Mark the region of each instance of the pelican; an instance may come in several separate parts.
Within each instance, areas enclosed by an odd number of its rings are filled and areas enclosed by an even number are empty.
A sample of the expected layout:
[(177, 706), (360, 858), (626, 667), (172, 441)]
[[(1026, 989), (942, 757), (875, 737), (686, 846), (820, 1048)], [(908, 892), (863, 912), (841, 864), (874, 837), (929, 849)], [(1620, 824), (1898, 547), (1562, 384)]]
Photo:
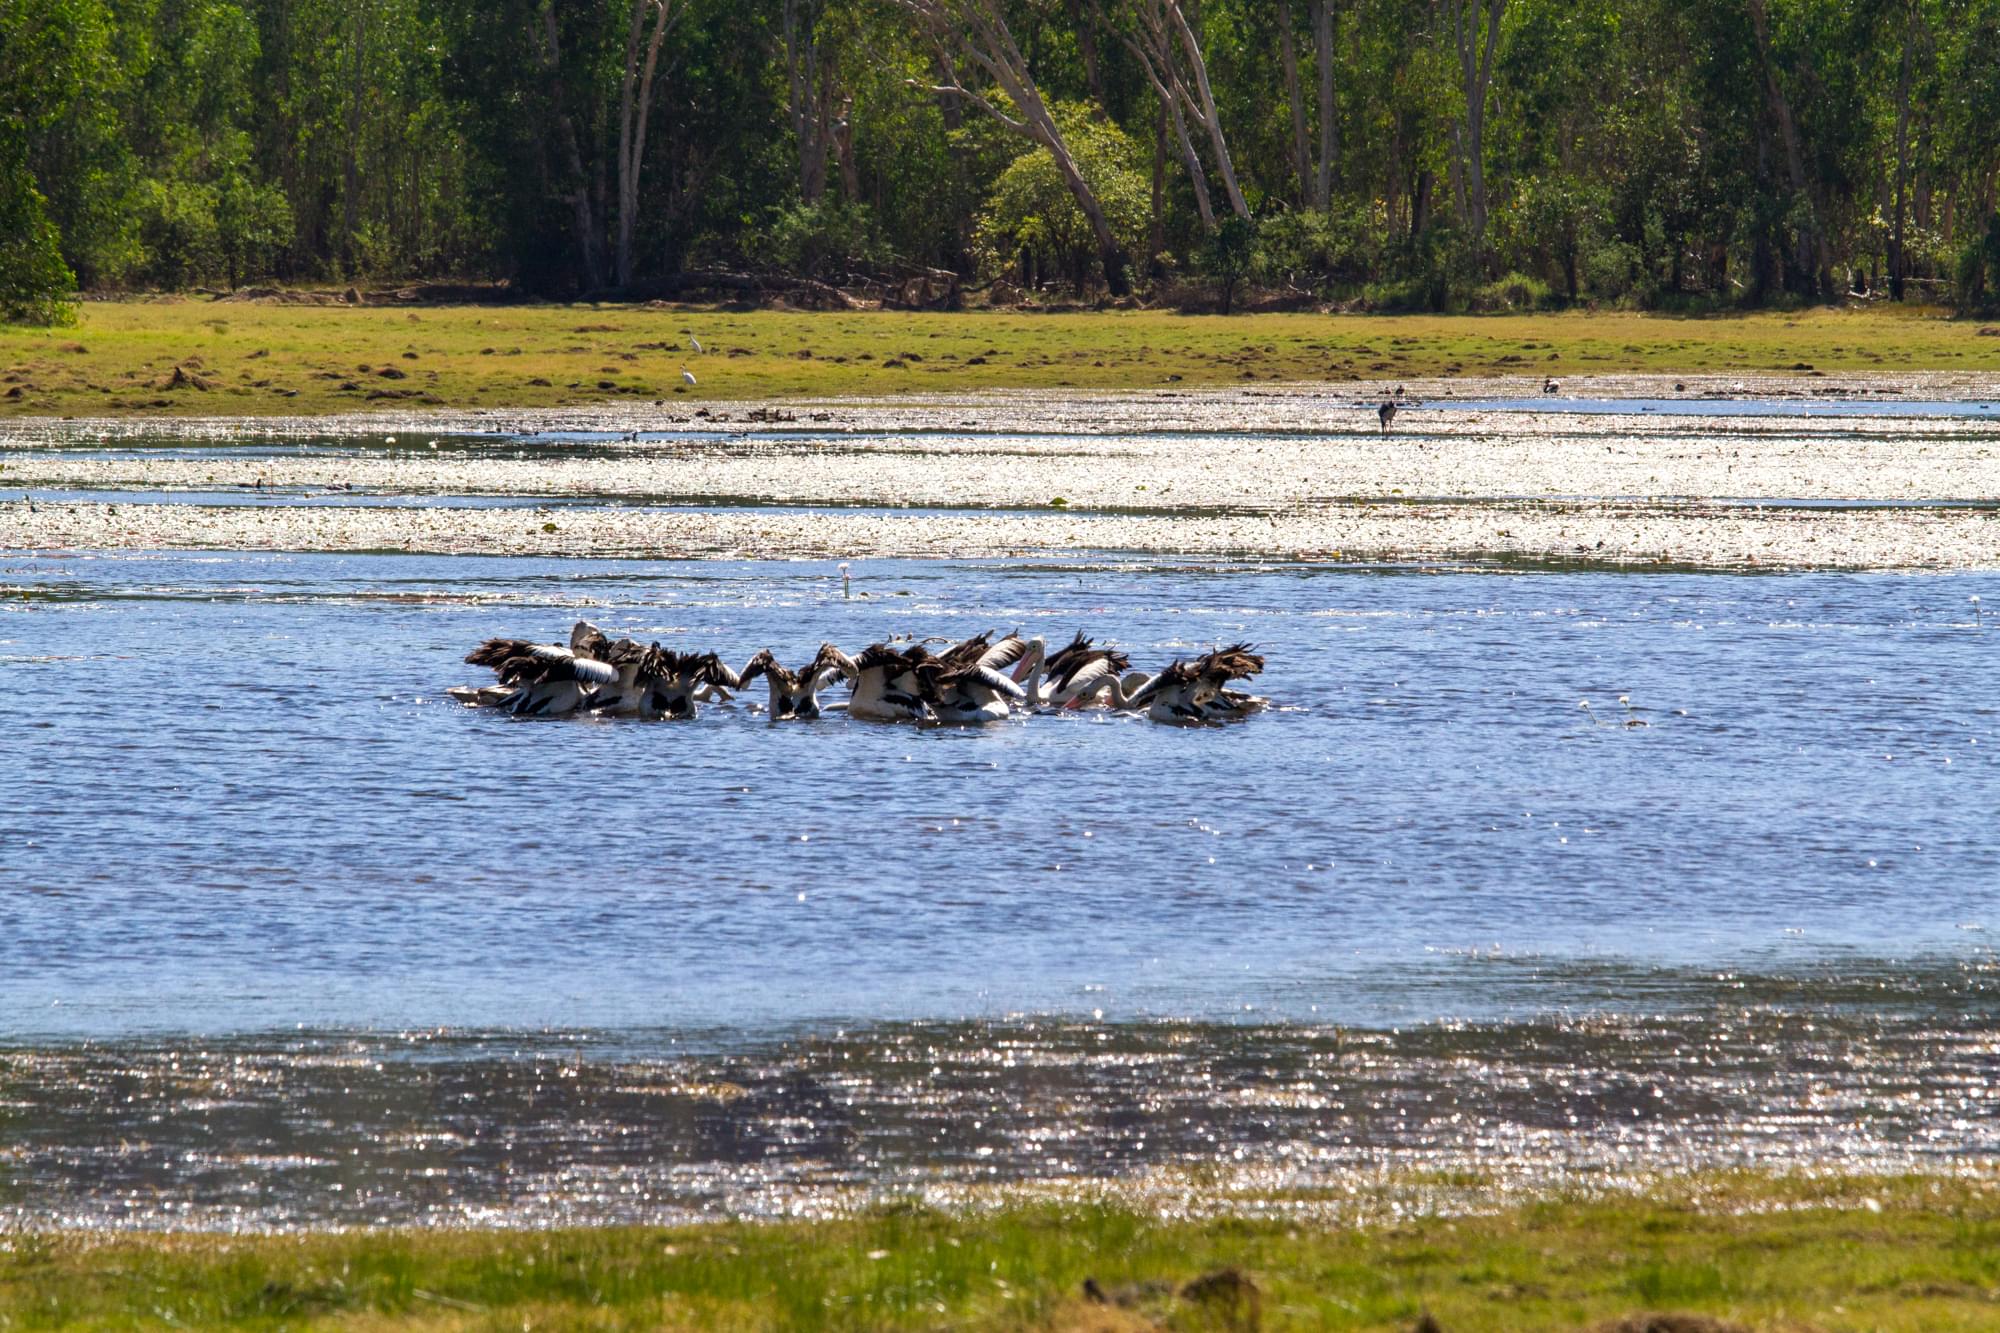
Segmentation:
[(927, 692), (922, 677), (935, 671), (936, 661), (922, 644), (913, 644), (902, 653), (879, 642), (864, 649), (858, 658), (851, 659), (841, 654), (835, 660), (842, 674), (851, 682), (852, 695), (848, 707), (849, 715), (871, 721), (925, 721), (934, 716), (924, 696)]
[(501, 685), (482, 688), (457, 687), (447, 692), (470, 707), (491, 706), (521, 716), (566, 716), (588, 705), (594, 687), (617, 682), (619, 671), (602, 658), (611, 645), (602, 633), (584, 620), (574, 626), (569, 645), (539, 644), (521, 640), (490, 639), (465, 657), (466, 663), (494, 668)]
[(1264, 707), (1268, 701), (1245, 693), (1225, 689), (1228, 680), (1249, 678), (1262, 671), (1264, 660), (1249, 644), (1236, 644), (1204, 655), (1191, 663), (1179, 659), (1137, 690), (1128, 692), (1130, 682), (1122, 682), (1117, 692), (1124, 707), (1145, 708), (1152, 721), (1181, 725), (1194, 725), (1238, 718)]
[(729, 698), (728, 690), (740, 686), (740, 678), (720, 661), (715, 653), (682, 653), (654, 644), (651, 649), (655, 664), (651, 672), (653, 688), (646, 702), (645, 715), (680, 720), (693, 720), (697, 715), (697, 703)]
[(1261, 673), (1265, 658), (1254, 652), (1251, 644), (1238, 643), (1206, 655), (1195, 663), (1204, 680), (1212, 684), (1214, 693), (1202, 704), (1204, 714), (1211, 720), (1229, 720), (1243, 717), (1267, 707), (1269, 702), (1266, 698), (1227, 688), (1228, 680), (1247, 680)]
[(590, 711), (595, 715), (624, 717), (644, 716), (658, 679), (660, 665), (656, 657), (657, 644), (650, 648), (628, 638), (621, 638), (610, 645), (602, 657), (618, 672), (615, 680), (599, 687), (590, 700)]
[(769, 717), (772, 722), (789, 718), (816, 719), (822, 714), (816, 693), (833, 679), (845, 675), (852, 662), (832, 644), (822, 644), (818, 653), (810, 664), (796, 672), (780, 666), (769, 649), (762, 650), (749, 661), (738, 675), (739, 685), (746, 686), (759, 675), (765, 676), (770, 696)]
[(1107, 694), (1123, 705), (1119, 676), (1130, 669), (1130, 659), (1121, 652), (1093, 647), (1093, 642), (1079, 632), (1071, 643), (1043, 661), (1041, 640), (1031, 640), (1026, 661), (1014, 679), (1026, 683), (1034, 706), (1060, 709), (1088, 707)]
[(1398, 406), (1395, 400), (1391, 399), (1382, 402), (1378, 408), (1378, 417), (1381, 431), (1386, 432), (1398, 411)]
[(930, 701), (935, 718), (941, 724), (976, 725), (1007, 720), (1011, 715), (1011, 703), (1027, 699), (1026, 691), (1003, 673), (975, 664), (941, 669), (930, 675), (926, 682), (930, 691)]

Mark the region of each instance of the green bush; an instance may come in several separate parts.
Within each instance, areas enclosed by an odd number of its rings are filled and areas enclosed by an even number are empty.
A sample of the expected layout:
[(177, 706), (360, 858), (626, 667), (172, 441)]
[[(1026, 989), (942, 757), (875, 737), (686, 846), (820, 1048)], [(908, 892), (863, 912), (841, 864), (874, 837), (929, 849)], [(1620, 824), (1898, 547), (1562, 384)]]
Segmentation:
[[(1024, 288), (1055, 277), (1067, 278), (1080, 296), (1092, 274), (1098, 246), (1092, 230), (1047, 150), (1036, 148), (1017, 156), (998, 177), (977, 220), (973, 245), (988, 276), (1000, 276), (1009, 266), (1018, 266)], [(1150, 206), (1150, 188), (1146, 172), (1146, 154), (1114, 122), (1094, 120), (1086, 106), (1057, 103), (1052, 109), (1083, 179), (1089, 184), (1120, 247), (1130, 255), (1143, 245)]]
[(1222, 314), (1230, 313), (1236, 289), (1244, 279), (1253, 275), (1260, 267), (1257, 226), (1249, 220), (1231, 213), (1220, 221), (1216, 230), (1208, 238), (1201, 252), (1202, 271), (1217, 282), (1220, 292)]
[(1320, 292), (1356, 286), (1379, 269), (1382, 259), (1380, 237), (1387, 221), (1363, 207), (1341, 206), (1327, 213), (1307, 209), (1278, 213), (1259, 222), (1259, 241), (1264, 271), (1274, 280)]
[(1983, 234), (1976, 236), (1965, 245), (1958, 256), (1954, 271), (1954, 302), (1963, 311), (1983, 310), (1992, 307), (2000, 297), (2000, 210), (1989, 217)]
[(1595, 299), (1612, 303), (1631, 303), (1641, 296), (1645, 285), (1641, 255), (1637, 247), (1617, 239), (1602, 239), (1591, 245), (1584, 253), (1582, 265), (1582, 284), (1585, 291)]
[(1531, 311), (1551, 308), (1555, 303), (1550, 287), (1537, 278), (1517, 272), (1510, 272), (1501, 278), (1474, 289), (1469, 304), (1472, 309), (1480, 311)]
[(45, 212), (44, 200), (24, 166), (0, 171), (0, 322), (46, 325), (71, 323), (75, 320), (74, 276), (61, 257), (57, 230)]
[(796, 202), (773, 213), (763, 228), (745, 241), (746, 256), (757, 265), (827, 281), (837, 281), (854, 268), (873, 268), (894, 258), (879, 239), (872, 211), (864, 204), (847, 202), (828, 194), (815, 203)]

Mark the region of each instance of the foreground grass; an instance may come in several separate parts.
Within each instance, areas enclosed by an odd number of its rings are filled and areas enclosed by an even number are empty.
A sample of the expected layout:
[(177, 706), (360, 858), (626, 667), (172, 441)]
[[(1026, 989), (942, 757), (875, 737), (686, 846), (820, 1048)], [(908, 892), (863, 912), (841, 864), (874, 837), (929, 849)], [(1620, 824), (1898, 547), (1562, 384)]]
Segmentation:
[[(1896, 373), (1908, 370), (2000, 371), (2000, 336), (1981, 336), (1980, 325), (1914, 310), (1832, 309), (1695, 319), (1579, 312), (1531, 316), (1181, 316), (1157, 312), (948, 314), (739, 312), (687, 307), (317, 307), (153, 300), (85, 304), (78, 327), (50, 331), (0, 327), (0, 415), (283, 415), (418, 406), (534, 408), (626, 401), (781, 398), (1003, 388), (1118, 389), (1239, 385), (1249, 382), (1509, 375), (1657, 373)], [(700, 382), (690, 389), (680, 378), (685, 365)]]
[[(1671, 1183), (1643, 1200), (1541, 1202), (1494, 1214), (1359, 1228), (1248, 1221), (1179, 1223), (1103, 1206), (1029, 1206), (981, 1216), (892, 1209), (838, 1222), (527, 1232), (371, 1232), (273, 1237), (10, 1235), (0, 1253), (0, 1328), (425, 1329), (1091, 1329), (1246, 1327), (1249, 1303), (1224, 1290), (1209, 1301), (1182, 1295), (1189, 1281), (1228, 1266), (1250, 1276), (1262, 1328), (1406, 1329), (1427, 1311), (1444, 1331), (1602, 1327), (1641, 1311), (1676, 1310), (1760, 1329), (1972, 1330), (2000, 1325), (2000, 1192), (1995, 1183), (1917, 1179), (1809, 1181), (1737, 1175)], [(1095, 1304), (1081, 1295), (1089, 1276), (1118, 1304)]]

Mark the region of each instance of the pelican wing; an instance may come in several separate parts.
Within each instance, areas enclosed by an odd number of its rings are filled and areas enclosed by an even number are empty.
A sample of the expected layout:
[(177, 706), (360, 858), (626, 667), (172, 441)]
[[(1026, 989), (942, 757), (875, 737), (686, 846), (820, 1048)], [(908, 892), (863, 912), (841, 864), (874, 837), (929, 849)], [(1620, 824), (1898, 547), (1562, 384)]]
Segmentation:
[(981, 666), (1002, 671), (1019, 663), (1028, 652), (1029, 643), (1016, 632), (1011, 632), (986, 650), (979, 660)]
[(885, 644), (875, 643), (864, 649), (858, 659), (854, 659), (855, 675), (873, 669), (900, 670), (910, 665), (904, 656)]
[(1196, 671), (1183, 661), (1177, 659), (1127, 700), (1127, 707), (1136, 709), (1146, 707), (1161, 693), (1170, 688), (1182, 688), (1192, 685), (1198, 678)]
[(544, 679), (555, 680), (567, 679), (597, 684), (609, 684), (617, 681), (619, 673), (617, 668), (606, 662), (586, 657), (572, 657), (550, 663), (550, 673)]
[(981, 663), (972, 668), (970, 674), (1001, 695), (1014, 700), (1025, 700), (1028, 696), (1026, 690), (1002, 672)]
[(535, 643), (526, 640), (488, 639), (464, 658), (467, 664), (497, 668), (510, 659), (521, 657), (554, 658), (566, 658), (572, 656), (571, 650), (561, 645)]
[(1130, 657), (1120, 652), (1092, 648), (1072, 655), (1064, 665), (1062, 672), (1053, 674), (1057, 691), (1073, 689), (1105, 675), (1121, 675), (1130, 668)]
[(1081, 662), (1071, 662), (1072, 669), (1068, 676), (1057, 683), (1054, 694), (1068, 694), (1079, 697), (1090, 692), (1108, 678), (1121, 674), (1114, 669), (1110, 655), (1103, 655)]
[(702, 678), (711, 684), (730, 690), (740, 689), (742, 682), (737, 673), (722, 662), (717, 653), (709, 652), (701, 656)]
[(939, 660), (953, 666), (976, 664), (981, 661), (989, 649), (990, 632), (982, 632), (947, 649), (937, 656)]
[(807, 673), (816, 678), (831, 670), (850, 680), (858, 676), (860, 668), (857, 663), (836, 646), (830, 643), (823, 643)]
[(1248, 679), (1262, 672), (1265, 659), (1253, 651), (1254, 645), (1245, 643), (1230, 645), (1204, 656), (1196, 661), (1197, 674), (1223, 679)]

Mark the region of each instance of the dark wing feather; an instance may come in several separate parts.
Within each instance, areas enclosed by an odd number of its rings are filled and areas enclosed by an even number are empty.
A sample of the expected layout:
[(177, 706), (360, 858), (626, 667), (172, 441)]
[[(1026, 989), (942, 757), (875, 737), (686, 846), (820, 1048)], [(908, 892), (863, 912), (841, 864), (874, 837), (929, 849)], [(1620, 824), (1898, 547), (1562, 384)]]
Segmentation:
[(1196, 670), (1184, 661), (1176, 660), (1144, 686), (1128, 702), (1127, 707), (1136, 708), (1147, 706), (1158, 694), (1167, 689), (1184, 687), (1193, 683), (1198, 677)]
[(990, 647), (990, 632), (982, 632), (947, 649), (938, 656), (938, 660), (954, 667), (971, 663), (977, 663)]
[(908, 664), (904, 656), (885, 644), (877, 643), (866, 647), (856, 660), (857, 670), (862, 671), (879, 668), (894, 670), (905, 668)]

